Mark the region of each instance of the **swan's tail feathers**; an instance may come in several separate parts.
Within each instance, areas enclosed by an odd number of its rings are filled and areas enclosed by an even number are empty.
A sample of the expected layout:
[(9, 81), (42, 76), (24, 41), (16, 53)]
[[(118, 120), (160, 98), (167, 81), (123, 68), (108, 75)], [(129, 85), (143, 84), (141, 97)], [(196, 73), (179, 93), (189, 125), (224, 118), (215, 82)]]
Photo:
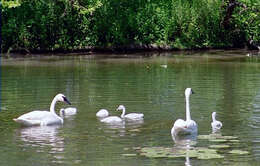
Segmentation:
[(37, 120), (26, 120), (17, 118), (16, 120), (16, 118), (12, 120), (14, 120), (14, 121), (23, 125), (24, 126), (30, 126), (41, 125), (41, 121)]

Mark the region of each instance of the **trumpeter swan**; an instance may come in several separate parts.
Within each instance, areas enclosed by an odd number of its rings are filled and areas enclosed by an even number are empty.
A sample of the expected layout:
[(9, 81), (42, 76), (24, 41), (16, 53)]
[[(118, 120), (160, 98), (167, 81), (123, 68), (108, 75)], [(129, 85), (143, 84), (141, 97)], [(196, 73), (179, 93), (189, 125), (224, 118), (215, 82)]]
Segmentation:
[(213, 112), (212, 115), (212, 121), (211, 125), (212, 127), (212, 131), (215, 132), (221, 129), (222, 125), (222, 123), (221, 122), (216, 120), (216, 112)]
[(13, 120), (25, 126), (30, 126), (39, 125), (43, 126), (48, 125), (59, 124), (63, 124), (63, 119), (56, 114), (55, 111), (55, 106), (56, 102), (60, 101), (69, 104), (71, 104), (63, 94), (57, 94), (52, 101), (51, 105), (50, 106), (50, 111), (37, 111), (39, 110), (34, 111), (24, 114), (17, 118)]
[(122, 110), (121, 118), (124, 118), (128, 120), (138, 120), (143, 119), (144, 115), (145, 114), (139, 113), (130, 113), (125, 115), (126, 111), (125, 107), (122, 105), (118, 105), (120, 106), (116, 109), (119, 110), (117, 111)]
[(109, 112), (105, 109), (100, 109), (96, 114), (97, 117), (99, 118), (103, 118), (109, 116)]
[(194, 93), (191, 88), (186, 88), (185, 92), (186, 106), (186, 121), (185, 121), (181, 119), (176, 120), (171, 130), (171, 133), (173, 136), (180, 135), (197, 134), (197, 126), (196, 122), (191, 119), (189, 103), (189, 99), (190, 95)]

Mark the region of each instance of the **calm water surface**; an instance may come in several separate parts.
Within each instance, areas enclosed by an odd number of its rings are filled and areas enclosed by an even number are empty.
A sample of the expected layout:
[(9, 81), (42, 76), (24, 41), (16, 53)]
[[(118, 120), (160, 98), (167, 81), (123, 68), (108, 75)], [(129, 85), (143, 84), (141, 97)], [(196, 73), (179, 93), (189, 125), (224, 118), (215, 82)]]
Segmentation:
[[(220, 51), (215, 52), (188, 54), (169, 54), (162, 56), (132, 56), (128, 58), (109, 55), (107, 59), (104, 55), (88, 56), (41, 56), (21, 58), (2, 58), (1, 73), (0, 152), (0, 165), (7, 166), (47, 166), (71, 165), (78, 166), (86, 165), (109, 166), (166, 165), (176, 166), (185, 165), (185, 158), (150, 158), (142, 156), (137, 149), (144, 147), (174, 147), (175, 144), (171, 138), (170, 131), (175, 120), (179, 118), (185, 118), (185, 108), (184, 91), (186, 87), (190, 87), (196, 92), (191, 97), (191, 117), (198, 123), (198, 135), (207, 135), (211, 133), (211, 115), (212, 111), (217, 111), (217, 119), (223, 122), (222, 135), (234, 136), (238, 137), (239, 142), (231, 145), (229, 149), (217, 152), (225, 157), (218, 159), (203, 160), (195, 158), (190, 159), (190, 165), (257, 165), (260, 161), (260, 60), (259, 55), (242, 52), (225, 52)], [(64, 93), (74, 106), (78, 108), (78, 114), (72, 117), (65, 118), (63, 126), (29, 127), (25, 128), (15, 123), (12, 119), (33, 110), (48, 110), (52, 99), (58, 93)], [(128, 123), (117, 126), (109, 126), (101, 123), (95, 116), (96, 112), (102, 108), (108, 109), (112, 115), (120, 115), (120, 112), (115, 111), (119, 104), (126, 105), (126, 112), (141, 112), (145, 114), (144, 122)], [(243, 155), (229, 154), (228, 152), (234, 149), (248, 151), (250, 154)], [(195, 146), (207, 147), (211, 144), (204, 140), (197, 139)], [(68, 106), (60, 102), (56, 106), (57, 114), (59, 109)], [(133, 156), (125, 156), (129, 154)]]

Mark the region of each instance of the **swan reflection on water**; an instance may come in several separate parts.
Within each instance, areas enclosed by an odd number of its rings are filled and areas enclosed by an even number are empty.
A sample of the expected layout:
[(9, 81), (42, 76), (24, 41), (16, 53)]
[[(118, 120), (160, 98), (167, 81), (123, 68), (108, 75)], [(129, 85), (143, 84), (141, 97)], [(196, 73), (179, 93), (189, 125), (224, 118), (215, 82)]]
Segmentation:
[(126, 123), (127, 128), (138, 128), (142, 126), (144, 122), (144, 120), (142, 119), (138, 119), (140, 120), (128, 121)]
[(189, 150), (193, 148), (192, 147), (197, 143), (195, 141), (187, 139), (188, 140), (183, 140), (179, 142), (177, 142), (179, 143), (174, 145), (176, 146), (172, 147), (178, 149), (178, 148), (182, 149), (186, 149), (185, 164), (184, 162), (185, 166), (191, 166), (190, 156), (188, 154)]
[[(35, 146), (40, 147), (37, 152), (39, 152), (44, 151), (43, 147), (51, 147), (51, 150), (49, 150), (49, 153), (59, 153), (64, 151), (64, 140), (63, 138), (58, 136), (58, 130), (61, 126), (55, 125), (57, 126), (35, 126), (31, 127), (21, 128), (18, 130), (17, 131), (17, 137), (21, 139), (25, 144), (27, 146)], [(61, 156), (58, 157), (61, 158)]]
[(104, 132), (110, 134), (114, 137), (120, 137), (125, 136), (125, 131), (126, 133), (125, 126), (125, 122), (123, 121), (116, 123), (101, 123), (99, 128), (100, 130), (104, 130)]
[(106, 128), (113, 129), (127, 129), (125, 128), (129, 129), (141, 127), (144, 122), (144, 120), (142, 119), (134, 121), (127, 121), (123, 120), (122, 122), (112, 123), (104, 123), (103, 127), (104, 125)]
[(196, 143), (197, 137), (197, 133), (193, 133), (195, 134), (183, 135), (174, 135), (173, 133), (172, 138), (175, 143), (175, 146), (181, 147), (185, 147), (184, 148), (188, 146), (189, 144), (189, 146), (197, 144)]
[(123, 120), (122, 122), (114, 123), (102, 123), (102, 127), (101, 125), (100, 129), (104, 130), (105, 133), (109, 133), (114, 135), (112, 136), (118, 136), (120, 137), (125, 136), (127, 131), (130, 130), (134, 130), (138, 131), (138, 127), (139, 128), (143, 125), (144, 121), (143, 119), (139, 119), (141, 120), (131, 121), (127, 121)]
[(197, 140), (197, 134), (193, 134), (189, 135), (172, 135), (172, 138), (175, 143), (173, 147), (173, 149), (182, 149), (186, 150), (185, 165), (186, 166), (191, 166), (190, 158), (187, 152), (194, 147), (197, 143), (196, 138)]

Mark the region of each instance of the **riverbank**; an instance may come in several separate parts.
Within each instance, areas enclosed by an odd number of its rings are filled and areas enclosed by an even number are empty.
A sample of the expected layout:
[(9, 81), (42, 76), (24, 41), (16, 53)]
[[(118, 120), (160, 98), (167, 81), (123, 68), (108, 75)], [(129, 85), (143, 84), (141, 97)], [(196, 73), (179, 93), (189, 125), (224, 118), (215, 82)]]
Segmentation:
[(66, 51), (44, 52), (24, 53), (18, 52), (14, 52), (2, 54), (1, 55), (4, 59), (29, 58), (37, 59), (40, 58), (55, 59), (61, 57), (77, 57), (79, 56), (92, 59), (93, 58), (97, 59), (104, 58), (104, 59), (109, 58), (137, 58), (144, 57), (142, 58), (148, 57), (165, 56), (163, 57), (172, 56), (182, 56), (197, 55), (199, 58), (201, 55), (205, 55), (215, 57), (216, 54), (226, 58), (242, 58), (249, 57), (260, 56), (260, 51), (254, 50), (231, 48), (214, 49), (210, 48), (206, 48), (204, 49), (198, 49), (180, 50), (180, 49), (164, 51), (160, 50), (155, 51), (157, 50), (151, 51), (153, 50), (144, 51), (146, 50), (133, 51), (128, 53), (126, 52), (115, 51), (93, 50), (88, 50)]
[(17, 55), (21, 56), (32, 55), (54, 55), (54, 54), (58, 56), (61, 55), (85, 55), (106, 54), (116, 54), (120, 55), (125, 54), (139, 54), (137, 53), (151, 54), (158, 53), (156, 54), (173, 53), (178, 53), (203, 52), (226, 51), (237, 51), (237, 50), (245, 52), (257, 52), (260, 50), (256, 49), (251, 49), (247, 47), (241, 48), (224, 47), (220, 48), (202, 48), (186, 49), (172, 48), (169, 46), (161, 46), (157, 45), (153, 44), (155, 45), (133, 45), (118, 47), (91, 47), (81, 48), (69, 50), (63, 50), (59, 49), (53, 50), (28, 50), (24, 49), (18, 50), (14, 50), (7, 53), (4, 53), (5, 56), (12, 55), (10, 56)]

